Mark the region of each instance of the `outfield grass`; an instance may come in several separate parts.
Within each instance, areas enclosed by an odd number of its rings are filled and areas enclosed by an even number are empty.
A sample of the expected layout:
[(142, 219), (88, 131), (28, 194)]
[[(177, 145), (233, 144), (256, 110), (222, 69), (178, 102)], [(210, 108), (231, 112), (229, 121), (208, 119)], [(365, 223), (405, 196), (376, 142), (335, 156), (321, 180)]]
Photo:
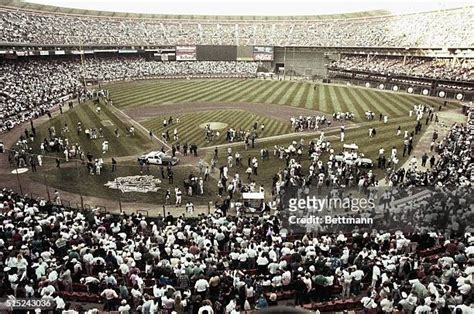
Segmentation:
[[(176, 115), (173, 116), (175, 122), (179, 117), (180, 123), (166, 126), (168, 127), (163, 127), (163, 120), (170, 116), (161, 116), (152, 118), (140, 123), (149, 130), (152, 130), (154, 134), (160, 138), (162, 133), (168, 131), (171, 138), (171, 143), (179, 142), (183, 144), (186, 142), (195, 144), (199, 147), (211, 146), (218, 144), (222, 144), (226, 142), (226, 132), (228, 128), (251, 130), (253, 126), (254, 122), (258, 121), (258, 137), (276, 136), (292, 132), (290, 123), (285, 123), (279, 120), (241, 110), (214, 110), (208, 111)], [(220, 130), (220, 137), (211, 142), (206, 141), (205, 136), (205, 130), (202, 126), (210, 122), (218, 122), (227, 124), (227, 126)], [(173, 131), (177, 128), (179, 137), (178, 141), (173, 140)], [(260, 128), (261, 123), (265, 125), (263, 133)]]
[[(217, 103), (240, 102), (246, 102), (262, 104), (277, 104), (305, 108), (330, 113), (338, 111), (353, 111), (356, 115), (356, 121), (364, 121), (364, 112), (368, 110), (378, 113), (386, 114), (391, 118), (406, 116), (414, 104), (421, 103), (427, 104), (437, 108), (444, 100), (403, 93), (386, 92), (357, 87), (321, 84), (306, 82), (263, 80), (248, 79), (246, 80), (184, 80), (170, 81), (158, 80), (128, 83), (117, 83), (108, 85), (114, 103), (117, 107), (122, 108), (167, 104), (202, 102)], [(449, 103), (448, 108), (454, 108), (454, 104)]]

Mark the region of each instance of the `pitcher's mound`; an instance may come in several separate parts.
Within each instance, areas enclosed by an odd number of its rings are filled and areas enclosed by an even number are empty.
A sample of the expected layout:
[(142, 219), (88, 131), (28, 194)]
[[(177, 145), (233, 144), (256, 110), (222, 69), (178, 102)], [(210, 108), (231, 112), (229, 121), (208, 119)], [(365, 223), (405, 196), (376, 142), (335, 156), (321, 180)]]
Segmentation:
[(207, 123), (200, 124), (199, 127), (203, 129), (205, 129), (209, 126), (211, 130), (220, 130), (225, 129), (228, 125), (228, 124), (220, 122), (205, 122)]

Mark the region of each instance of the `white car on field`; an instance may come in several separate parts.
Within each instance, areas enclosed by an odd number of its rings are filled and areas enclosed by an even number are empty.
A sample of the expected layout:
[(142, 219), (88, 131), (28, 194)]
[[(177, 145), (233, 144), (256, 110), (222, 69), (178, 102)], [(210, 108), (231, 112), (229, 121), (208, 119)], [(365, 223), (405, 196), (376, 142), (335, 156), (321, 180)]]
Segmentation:
[(138, 158), (138, 161), (144, 161), (150, 163), (148, 164), (161, 165), (176, 165), (179, 161), (180, 160), (176, 157), (171, 156), (161, 151), (154, 151), (143, 155)]

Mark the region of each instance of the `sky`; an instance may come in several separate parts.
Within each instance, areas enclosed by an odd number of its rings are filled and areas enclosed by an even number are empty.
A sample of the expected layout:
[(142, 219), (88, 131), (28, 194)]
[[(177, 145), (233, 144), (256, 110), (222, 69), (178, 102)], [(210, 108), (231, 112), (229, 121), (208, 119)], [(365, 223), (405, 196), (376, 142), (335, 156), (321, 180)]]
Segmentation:
[(381, 9), (387, 10), (396, 14), (418, 12), (473, 5), (473, 0), (344, 0), (335, 0), (331, 1), (315, 0), (206, 0), (130, 0), (126, 1), (120, 0), (29, 0), (29, 2), (58, 6), (94, 10), (137, 13), (172, 14), (211, 15), (263, 15), (276, 16), (336, 14)]

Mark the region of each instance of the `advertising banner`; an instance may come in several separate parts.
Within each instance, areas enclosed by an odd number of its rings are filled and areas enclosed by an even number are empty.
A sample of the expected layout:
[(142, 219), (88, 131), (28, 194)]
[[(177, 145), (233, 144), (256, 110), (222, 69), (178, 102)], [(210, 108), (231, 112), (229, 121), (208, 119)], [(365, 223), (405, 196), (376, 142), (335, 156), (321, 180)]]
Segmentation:
[(195, 61), (196, 59), (196, 46), (176, 46), (176, 61)]
[(253, 56), (255, 61), (273, 61), (274, 54), (274, 50), (273, 47), (254, 46), (253, 49)]

